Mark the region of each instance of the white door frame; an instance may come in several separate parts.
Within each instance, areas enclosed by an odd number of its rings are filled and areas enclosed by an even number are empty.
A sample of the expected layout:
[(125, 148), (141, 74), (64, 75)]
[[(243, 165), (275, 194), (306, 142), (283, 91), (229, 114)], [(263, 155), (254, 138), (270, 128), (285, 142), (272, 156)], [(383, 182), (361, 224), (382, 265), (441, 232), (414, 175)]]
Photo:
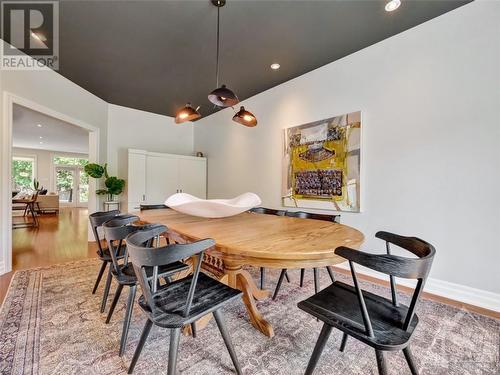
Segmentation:
[[(11, 169), (12, 147), (13, 105), (17, 104), (74, 125), (85, 129), (89, 131), (89, 152), (88, 156), (90, 162), (99, 162), (99, 157), (100, 129), (85, 122), (56, 111), (32, 101), (8, 92), (4, 92), (2, 107), (3, 117), (2, 122), (3, 126), (0, 130), (0, 201), (0, 274), (12, 271), (12, 202)], [(97, 197), (95, 193), (96, 189), (96, 179), (90, 179), (89, 184), (89, 200), (88, 204), (89, 212), (93, 212), (99, 209)]]

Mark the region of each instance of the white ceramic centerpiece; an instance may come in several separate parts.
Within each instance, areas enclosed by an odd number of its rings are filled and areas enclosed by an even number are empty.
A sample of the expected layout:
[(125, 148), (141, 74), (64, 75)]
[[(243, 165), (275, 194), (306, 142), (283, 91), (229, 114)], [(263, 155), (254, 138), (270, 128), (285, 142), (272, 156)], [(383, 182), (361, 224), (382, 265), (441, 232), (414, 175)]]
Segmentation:
[(179, 212), (194, 216), (210, 218), (219, 218), (233, 216), (246, 211), (261, 204), (261, 200), (259, 196), (253, 193), (248, 192), (231, 199), (201, 199), (186, 193), (178, 193), (171, 196), (165, 201), (165, 205)]

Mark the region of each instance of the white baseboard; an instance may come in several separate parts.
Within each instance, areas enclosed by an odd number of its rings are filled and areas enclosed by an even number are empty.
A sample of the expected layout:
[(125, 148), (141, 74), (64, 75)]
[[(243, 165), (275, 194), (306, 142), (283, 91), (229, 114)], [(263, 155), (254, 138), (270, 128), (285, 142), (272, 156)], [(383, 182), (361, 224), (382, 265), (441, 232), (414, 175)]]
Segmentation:
[[(470, 287), (433, 278), (428, 278), (425, 286), (424, 291), (432, 294), (468, 304), (497, 312), (500, 312), (500, 294), (495, 293)], [(356, 264), (356, 272), (382, 280), (388, 281), (388, 276)], [(416, 281), (398, 278), (396, 283), (400, 285), (414, 288), (416, 284)], [(335, 266), (344, 269), (349, 270), (349, 266), (347, 262)]]

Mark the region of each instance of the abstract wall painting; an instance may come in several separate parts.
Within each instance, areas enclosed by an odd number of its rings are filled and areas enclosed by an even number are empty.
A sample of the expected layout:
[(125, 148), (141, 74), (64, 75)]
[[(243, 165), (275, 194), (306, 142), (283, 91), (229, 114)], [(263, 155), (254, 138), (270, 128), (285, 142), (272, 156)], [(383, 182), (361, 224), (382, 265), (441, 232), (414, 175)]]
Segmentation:
[(360, 212), (361, 136), (362, 125), (361, 120), (361, 112), (358, 111), (290, 128), (284, 130), (283, 188), (282, 195), (283, 205), (289, 207), (312, 208), (351, 212)]

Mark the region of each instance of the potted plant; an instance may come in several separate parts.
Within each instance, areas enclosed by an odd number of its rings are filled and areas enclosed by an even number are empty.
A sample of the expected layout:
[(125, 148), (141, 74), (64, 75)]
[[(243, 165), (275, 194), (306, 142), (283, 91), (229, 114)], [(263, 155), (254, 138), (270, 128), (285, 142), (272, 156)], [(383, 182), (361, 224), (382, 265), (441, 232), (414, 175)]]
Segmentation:
[(39, 191), (40, 189), (40, 185), (39, 181), (35, 178), (33, 180), (33, 187), (35, 191)]
[(119, 178), (115, 176), (109, 176), (107, 170), (107, 163), (102, 166), (96, 163), (89, 163), (84, 168), (86, 173), (91, 177), (96, 179), (105, 178), (105, 189), (98, 189), (95, 194), (102, 195), (108, 195), (108, 201), (113, 201), (115, 196), (121, 194), (125, 186), (125, 180)]

